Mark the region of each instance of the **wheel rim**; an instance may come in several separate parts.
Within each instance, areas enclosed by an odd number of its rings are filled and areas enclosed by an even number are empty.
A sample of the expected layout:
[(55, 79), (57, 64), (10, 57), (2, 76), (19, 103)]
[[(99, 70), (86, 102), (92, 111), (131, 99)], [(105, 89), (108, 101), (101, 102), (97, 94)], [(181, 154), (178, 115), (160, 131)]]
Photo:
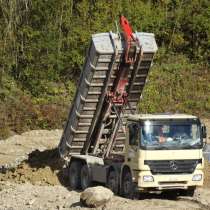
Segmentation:
[(114, 193), (115, 190), (116, 182), (114, 178), (115, 177), (110, 177), (109, 182), (109, 187)]
[(81, 175), (81, 184), (83, 189), (87, 188), (88, 186), (89, 188), (89, 171), (88, 173), (87, 168), (82, 168)]
[(116, 195), (118, 192), (118, 185), (116, 176), (118, 176), (114, 173), (116, 172), (111, 172), (108, 177), (108, 188), (114, 192)]
[(132, 184), (129, 177), (128, 178), (129, 175), (130, 174), (126, 175), (123, 183), (123, 190), (125, 195), (129, 195), (131, 192), (131, 186)]
[(70, 178), (70, 185), (71, 187), (75, 187), (76, 185), (76, 171), (74, 169), (71, 171)]
[(124, 186), (124, 190), (125, 194), (129, 194), (130, 188), (130, 182), (127, 180), (125, 180)]

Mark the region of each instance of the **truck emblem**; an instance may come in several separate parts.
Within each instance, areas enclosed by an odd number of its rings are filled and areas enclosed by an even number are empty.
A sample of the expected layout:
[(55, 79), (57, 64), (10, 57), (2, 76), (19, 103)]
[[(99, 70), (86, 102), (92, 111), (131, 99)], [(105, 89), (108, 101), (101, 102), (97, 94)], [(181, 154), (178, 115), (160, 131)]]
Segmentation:
[(179, 168), (178, 167), (176, 161), (172, 161), (174, 160), (170, 161), (169, 160), (169, 165), (172, 170), (175, 171)]

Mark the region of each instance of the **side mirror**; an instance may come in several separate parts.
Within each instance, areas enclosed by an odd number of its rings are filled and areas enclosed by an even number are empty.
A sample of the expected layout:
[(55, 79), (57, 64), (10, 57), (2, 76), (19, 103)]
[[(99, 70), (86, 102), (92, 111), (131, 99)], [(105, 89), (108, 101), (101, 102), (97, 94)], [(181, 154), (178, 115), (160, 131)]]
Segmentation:
[(203, 139), (207, 138), (207, 134), (206, 127), (207, 126), (203, 125), (201, 126), (202, 136)]

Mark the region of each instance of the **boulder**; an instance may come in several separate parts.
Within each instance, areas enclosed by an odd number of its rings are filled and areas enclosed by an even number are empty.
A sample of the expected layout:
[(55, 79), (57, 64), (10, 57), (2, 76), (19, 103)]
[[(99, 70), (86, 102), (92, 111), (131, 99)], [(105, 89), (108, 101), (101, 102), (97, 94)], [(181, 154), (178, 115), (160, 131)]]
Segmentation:
[(98, 207), (104, 205), (108, 202), (110, 201), (113, 196), (113, 192), (107, 188), (101, 186), (97, 186), (95, 187), (91, 187), (86, 189), (81, 193), (80, 200), (85, 206), (92, 207)]

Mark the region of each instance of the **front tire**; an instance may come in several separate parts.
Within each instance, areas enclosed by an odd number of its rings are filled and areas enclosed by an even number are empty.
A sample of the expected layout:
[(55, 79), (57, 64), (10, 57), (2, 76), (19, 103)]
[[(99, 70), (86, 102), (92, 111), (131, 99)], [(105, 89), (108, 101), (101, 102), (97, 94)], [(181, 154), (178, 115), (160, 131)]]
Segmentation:
[(118, 194), (119, 190), (118, 179), (118, 175), (116, 171), (114, 170), (113, 170), (109, 172), (107, 180), (107, 186), (114, 194)]
[(82, 166), (81, 173), (81, 186), (82, 190), (84, 190), (89, 187), (91, 186), (91, 175), (88, 167), (86, 163), (85, 165)]
[(70, 165), (69, 170), (69, 184), (72, 190), (75, 190), (80, 188), (81, 186), (81, 175), (80, 177), (81, 169), (81, 162), (77, 161), (73, 161)]
[(132, 176), (130, 172), (129, 171), (125, 171), (127, 172), (123, 173), (122, 184), (122, 195), (127, 198), (131, 198), (132, 199), (134, 195), (134, 189), (132, 180)]

